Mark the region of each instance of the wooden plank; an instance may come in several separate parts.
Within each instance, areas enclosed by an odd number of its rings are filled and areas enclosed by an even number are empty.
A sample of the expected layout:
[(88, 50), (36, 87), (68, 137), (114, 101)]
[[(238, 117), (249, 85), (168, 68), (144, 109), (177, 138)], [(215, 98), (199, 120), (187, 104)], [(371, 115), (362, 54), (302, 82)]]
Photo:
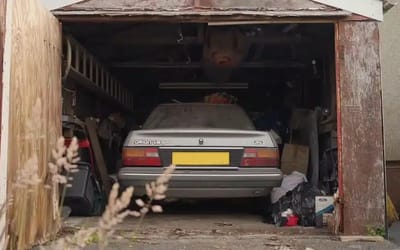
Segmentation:
[[(8, 152), (8, 131), (9, 105), (8, 98), (9, 90), (10, 68), (9, 62), (11, 57), (11, 51), (10, 47), (11, 43), (11, 6), (13, 5), (5, 0), (3, 5), (0, 6), (0, 123), (1, 127), (0, 138), (1, 142), (0, 147), (0, 206), (6, 203), (7, 195), (7, 176), (8, 172), (7, 168)], [(4, 233), (0, 237), (0, 246), (4, 246), (6, 242), (6, 236), (8, 230), (6, 220), (6, 212), (0, 216), (0, 233)]]
[(77, 46), (73, 46), (73, 49), (75, 53), (75, 64), (72, 66), (78, 71), (80, 71), (80, 60), (79, 47)]
[[(12, 8), (11, 55), (11, 68), (9, 85), (10, 89), (9, 95), (8, 146), (8, 186), (16, 177), (17, 170), (21, 169), (28, 159), (35, 156), (38, 158), (39, 176), (45, 178), (48, 173), (48, 163), (51, 158), (51, 150), (55, 148), (56, 142), (61, 133), (61, 115), (62, 111), (61, 84), (61, 57), (62, 51), (61, 26), (57, 19), (44, 8), (39, 0), (14, 0)], [(44, 181), (29, 193), (27, 189), (14, 194), (15, 200), (9, 211), (9, 220), (15, 222), (10, 225), (10, 243), (17, 249), (26, 249), (39, 242), (56, 235), (59, 228), (58, 222), (52, 215), (57, 212), (58, 208), (53, 206), (52, 192), (43, 187), (48, 183)], [(25, 224), (25, 228), (16, 229), (12, 226), (19, 223)], [(36, 211), (34, 216), (30, 216), (32, 211)]]
[[(2, 97), (3, 77), (3, 60), (4, 48), (5, 38), (6, 18), (6, 10), (7, 2), (3, 2), (5, 3), (0, 6), (0, 98)], [(1, 98), (0, 100), (0, 117), (1, 115)], [(0, 137), (1, 139), (1, 135), (0, 133)], [(0, 147), (0, 151), (1, 153), (1, 149)]]
[(341, 236), (339, 237), (342, 242), (361, 242), (382, 242), (386, 240), (381, 236), (370, 236), (356, 235), (354, 236)]
[(261, 0), (250, 0), (246, 1), (238, 0), (165, 0), (152, 1), (134, 0), (129, 1), (123, 0), (115, 0), (111, 1), (107, 0), (87, 0), (59, 9), (65, 11), (88, 11), (105, 10), (142, 11), (146, 10), (148, 11), (163, 10), (173, 12), (181, 12), (187, 10), (196, 10), (203, 11), (211, 9), (215, 9), (223, 11), (230, 10), (249, 10), (272, 11), (301, 11), (305, 10), (332, 11), (336, 9), (310, 0)]
[(94, 81), (97, 86), (100, 87), (101, 87), (100, 76), (99, 70), (99, 66), (97, 62), (95, 64), (95, 81)]
[(87, 130), (91, 144), (93, 150), (96, 163), (96, 169), (101, 180), (101, 185), (103, 190), (108, 197), (108, 195), (111, 189), (110, 179), (107, 172), (107, 168), (103, 155), (100, 145), (98, 136), (97, 131), (97, 124), (95, 119), (91, 118), (87, 118), (85, 121)]
[(385, 188), (383, 146), (383, 128), (381, 94), (381, 78), (379, 48), (379, 35), (377, 22), (339, 22), (337, 30), (337, 58), (338, 82), (337, 91), (338, 97), (339, 171), (339, 180), (343, 203), (343, 229), (345, 234), (367, 234), (367, 226), (385, 228)]
[[(147, 62), (131, 61), (126, 62), (111, 62), (109, 67), (116, 68), (140, 68), (163, 69), (172, 69), (176, 68), (183, 69), (192, 69), (201, 68), (204, 66), (202, 62), (193, 62), (189, 63), (183, 62), (175, 62), (171, 63), (165, 62)], [(268, 61), (256, 62), (246, 62), (239, 65), (240, 68), (266, 68), (277, 69), (284, 68), (282, 69), (289, 68), (305, 68), (306, 66), (304, 63), (295, 61), (270, 60), (269, 60)]]
[(87, 55), (86, 51), (84, 51), (82, 52), (83, 56), (83, 61), (82, 59), (83, 63), (83, 69), (81, 73), (86, 77), (89, 79), (90, 79), (90, 75), (88, 78), (87, 71)]
[(101, 88), (107, 92), (107, 88), (105, 80), (105, 73), (103, 68), (101, 67), (100, 66), (101, 78), (101, 85), (100, 83)]
[(172, 22), (186, 22), (193, 23), (210, 22), (215, 22), (219, 21), (223, 22), (242, 21), (262, 21), (266, 23), (275, 23), (279, 22), (286, 23), (317, 23), (332, 22), (336, 21), (338, 17), (343, 17), (350, 16), (352, 13), (345, 11), (320, 11), (316, 10), (300, 11), (243, 11), (239, 10), (219, 11), (180, 11), (178, 16), (176, 12), (170, 11), (107, 11), (99, 10), (97, 11), (53, 11), (53, 13), (60, 21), (65, 22), (119, 22), (124, 21), (147, 22), (159, 22), (163, 21)]
[[(92, 56), (89, 56), (89, 75), (90, 81), (94, 82), (92, 81), (94, 81), (93, 72), (93, 60), (94, 60)], [(96, 82), (95, 83), (96, 85)]]

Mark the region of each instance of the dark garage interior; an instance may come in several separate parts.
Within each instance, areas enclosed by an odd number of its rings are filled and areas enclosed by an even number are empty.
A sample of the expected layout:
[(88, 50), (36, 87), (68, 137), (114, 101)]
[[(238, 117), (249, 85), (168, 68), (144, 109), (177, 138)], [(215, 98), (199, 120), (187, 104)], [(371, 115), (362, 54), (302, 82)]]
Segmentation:
[[(334, 50), (334, 23), (296, 23), (225, 25), (208, 23), (67, 23), (63, 24), (64, 38), (63, 98), (64, 132), (65, 137), (78, 134), (81, 140), (88, 137), (83, 124), (88, 117), (96, 117), (100, 129), (103, 121), (112, 116), (118, 128), (114, 131), (114, 140), (99, 140), (108, 175), (114, 176), (121, 166), (121, 146), (129, 131), (139, 129), (154, 108), (160, 103), (191, 103), (206, 102), (223, 105), (233, 103), (243, 107), (259, 131), (274, 131), (278, 143), (283, 174), (291, 174), (293, 170), (305, 174), (313, 187), (324, 195), (333, 195), (337, 190), (336, 88)], [(73, 214), (85, 214), (78, 200), (70, 197)], [(86, 154), (87, 161), (97, 165), (96, 152)], [(92, 167), (101, 184), (105, 175)]]

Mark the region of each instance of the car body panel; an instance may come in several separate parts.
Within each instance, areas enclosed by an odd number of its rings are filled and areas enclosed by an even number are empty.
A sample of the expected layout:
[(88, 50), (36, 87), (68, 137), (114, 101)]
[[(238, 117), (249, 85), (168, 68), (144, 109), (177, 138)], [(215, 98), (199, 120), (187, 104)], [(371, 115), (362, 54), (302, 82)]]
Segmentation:
[[(168, 104), (159, 106), (149, 117), (144, 126), (144, 130), (131, 131), (125, 141), (124, 148), (156, 148), (163, 166), (167, 166), (177, 161), (177, 155), (183, 156), (180, 161), (188, 164), (177, 165), (169, 186), (168, 196), (176, 198), (214, 198), (253, 197), (264, 196), (269, 193), (272, 188), (280, 185), (282, 174), (278, 166), (241, 167), (241, 162), (246, 148), (269, 148), (278, 150), (276, 142), (268, 132), (256, 131), (250, 120), (243, 110), (236, 105), (184, 104)], [(135, 194), (144, 194), (144, 184), (156, 179), (163, 171), (163, 167), (125, 166), (119, 170), (118, 179), (123, 186), (129, 186), (134, 185), (136, 189)], [(198, 159), (199, 153), (203, 157), (210, 157), (210, 159)], [(191, 162), (191, 155), (196, 162)], [(215, 156), (215, 163), (211, 158)], [(187, 158), (184, 154), (189, 154)]]
[[(229, 170), (213, 170), (209, 169), (205, 170), (176, 169), (172, 176), (168, 189), (167, 196), (171, 198), (228, 198), (251, 197), (259, 197), (267, 195), (271, 191), (273, 187), (279, 186), (281, 182), (282, 174), (280, 170), (276, 168), (237, 168)], [(154, 167), (135, 168), (127, 167), (121, 169), (118, 176), (122, 186), (129, 186), (135, 182), (135, 195), (145, 195), (144, 184), (156, 179), (162, 172), (164, 168)]]
[(228, 146), (239, 147), (278, 147), (275, 141), (268, 132), (245, 130), (210, 129), (186, 129), (180, 128), (178, 129), (159, 129), (155, 130), (145, 129), (130, 132), (124, 144), (125, 147), (142, 146), (173, 147), (200, 147), (198, 146), (207, 147), (224, 147)]

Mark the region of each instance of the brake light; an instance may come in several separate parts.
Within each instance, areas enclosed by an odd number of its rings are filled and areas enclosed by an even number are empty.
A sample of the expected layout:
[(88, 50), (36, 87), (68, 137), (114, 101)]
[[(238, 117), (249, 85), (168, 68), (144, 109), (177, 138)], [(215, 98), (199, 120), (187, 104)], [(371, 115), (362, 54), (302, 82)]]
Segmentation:
[(161, 160), (159, 156), (158, 149), (156, 148), (124, 148), (123, 150), (122, 157), (123, 165), (126, 166), (161, 166)]
[(279, 166), (279, 152), (277, 148), (246, 148), (244, 151), (243, 157), (241, 162), (241, 166), (244, 167), (275, 167)]

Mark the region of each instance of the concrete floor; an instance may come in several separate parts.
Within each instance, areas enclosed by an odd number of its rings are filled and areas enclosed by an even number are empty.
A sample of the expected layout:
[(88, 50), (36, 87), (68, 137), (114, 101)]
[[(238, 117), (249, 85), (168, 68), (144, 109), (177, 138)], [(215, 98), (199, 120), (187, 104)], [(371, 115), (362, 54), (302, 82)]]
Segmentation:
[[(243, 214), (230, 214), (226, 215), (216, 214), (209, 215), (199, 214), (177, 215), (173, 213), (146, 217), (142, 226), (137, 230), (137, 220), (132, 218), (125, 221), (119, 228), (107, 249), (117, 250), (121, 249), (154, 250), (162, 249), (166, 250), (191, 249), (195, 250), (216, 249), (236, 250), (247, 249), (302, 250), (329, 250), (346, 249), (350, 250), (359, 249), (394, 250), (400, 248), (387, 241), (375, 243), (371, 242), (342, 242), (322, 229), (296, 227), (292, 228), (278, 228), (273, 225), (261, 223), (258, 216)], [(97, 218), (72, 218), (65, 224), (69, 227), (94, 226), (97, 222)], [(91, 246), (86, 249), (96, 249), (96, 246)]]
[[(224, 203), (209, 201), (192, 203), (177, 203), (166, 206), (163, 214), (147, 216), (141, 226), (137, 227), (137, 218), (129, 218), (120, 225), (109, 245), (108, 249), (142, 249), (150, 250), (161, 249), (165, 250), (186, 249), (200, 250), (209, 249), (265, 249), (288, 250), (328, 250), (347, 249), (351, 250), (358, 249), (375, 249), (392, 250), (400, 248), (387, 241), (377, 243), (371, 242), (340, 242), (336, 237), (329, 234), (326, 229), (296, 227), (292, 228), (279, 228), (273, 225), (263, 223), (260, 216), (250, 212), (252, 204), (246, 202), (239, 204), (230, 202)], [(67, 231), (97, 225), (98, 217), (72, 217), (67, 220), (65, 224)], [(96, 246), (91, 246), (86, 249), (96, 249)]]

